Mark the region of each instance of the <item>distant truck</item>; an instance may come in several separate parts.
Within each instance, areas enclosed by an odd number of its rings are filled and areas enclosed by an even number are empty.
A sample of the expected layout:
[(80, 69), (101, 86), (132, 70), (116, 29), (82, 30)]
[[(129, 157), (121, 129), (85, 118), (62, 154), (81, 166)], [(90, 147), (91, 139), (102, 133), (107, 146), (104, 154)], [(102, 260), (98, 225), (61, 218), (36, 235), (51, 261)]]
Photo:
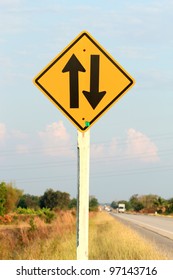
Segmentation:
[(126, 211), (125, 204), (121, 203), (119, 203), (118, 206), (117, 211), (118, 209), (118, 213), (124, 213)]

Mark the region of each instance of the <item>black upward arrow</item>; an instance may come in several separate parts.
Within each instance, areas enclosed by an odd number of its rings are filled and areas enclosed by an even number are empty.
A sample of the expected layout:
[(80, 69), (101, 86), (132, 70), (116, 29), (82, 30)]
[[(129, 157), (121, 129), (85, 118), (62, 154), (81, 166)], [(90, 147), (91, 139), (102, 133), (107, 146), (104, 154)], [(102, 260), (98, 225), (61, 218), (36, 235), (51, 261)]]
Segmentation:
[(88, 101), (92, 107), (94, 109), (95, 109), (103, 97), (106, 93), (106, 91), (99, 92), (99, 55), (91, 55), (91, 59), (90, 74), (90, 90), (89, 92), (84, 90), (83, 93)]
[(78, 73), (79, 71), (84, 72), (86, 71), (75, 55), (73, 54), (65, 66), (62, 71), (63, 73), (65, 72), (69, 72), (70, 77), (69, 82), (70, 80), (70, 108), (79, 108), (79, 94), (78, 77)]

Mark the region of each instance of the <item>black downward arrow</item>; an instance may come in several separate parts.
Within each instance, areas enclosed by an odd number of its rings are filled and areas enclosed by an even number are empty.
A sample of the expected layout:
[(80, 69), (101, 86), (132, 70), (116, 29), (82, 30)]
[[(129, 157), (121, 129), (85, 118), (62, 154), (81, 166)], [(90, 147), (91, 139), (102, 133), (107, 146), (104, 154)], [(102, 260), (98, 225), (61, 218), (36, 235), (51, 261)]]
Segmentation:
[(69, 76), (70, 76), (69, 80), (70, 90), (70, 108), (79, 108), (79, 90), (78, 77), (78, 73), (79, 71), (84, 72), (86, 71), (75, 55), (73, 54), (65, 66), (62, 71), (63, 73), (68, 72), (69, 72)]
[(88, 101), (92, 107), (94, 109), (95, 109), (103, 97), (106, 93), (106, 91), (99, 92), (99, 55), (91, 55), (91, 59), (90, 74), (90, 90), (89, 92), (84, 90), (83, 93)]

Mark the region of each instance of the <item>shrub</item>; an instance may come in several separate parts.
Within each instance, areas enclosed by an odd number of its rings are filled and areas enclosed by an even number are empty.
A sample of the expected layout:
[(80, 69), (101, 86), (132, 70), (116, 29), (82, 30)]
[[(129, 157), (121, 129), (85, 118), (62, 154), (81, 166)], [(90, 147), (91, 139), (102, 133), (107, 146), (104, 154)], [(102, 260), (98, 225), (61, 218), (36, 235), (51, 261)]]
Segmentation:
[(23, 208), (19, 207), (16, 212), (19, 214), (30, 215), (36, 215), (34, 216), (38, 215), (41, 218), (47, 223), (51, 223), (51, 222), (55, 217), (55, 212), (50, 210), (49, 208), (44, 208), (37, 210), (32, 209), (28, 208)]
[(38, 212), (33, 209), (27, 208), (23, 208), (19, 207), (18, 209), (17, 207), (16, 213), (19, 214), (25, 214), (29, 215), (38, 214), (36, 213)]
[(43, 209), (39, 210), (40, 214), (40, 216), (43, 216), (45, 220), (46, 223), (51, 223), (52, 221), (55, 217), (55, 212), (52, 211), (48, 208), (41, 208)]
[(0, 224), (8, 224), (12, 222), (12, 217), (13, 216), (9, 215), (5, 214), (7, 215), (0, 216)]
[(34, 221), (34, 217), (31, 217), (30, 222), (29, 220), (30, 229), (28, 230), (32, 231), (34, 231), (38, 228), (37, 227)]

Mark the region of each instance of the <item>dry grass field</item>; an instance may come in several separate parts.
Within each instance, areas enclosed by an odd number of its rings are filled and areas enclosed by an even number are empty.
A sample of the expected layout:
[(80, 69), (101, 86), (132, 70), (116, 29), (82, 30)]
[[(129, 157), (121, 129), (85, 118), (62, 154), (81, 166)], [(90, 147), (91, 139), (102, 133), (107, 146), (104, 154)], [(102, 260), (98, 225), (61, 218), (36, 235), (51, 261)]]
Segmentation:
[[(57, 213), (57, 217), (49, 226), (37, 217), (26, 227), (19, 225), (9, 229), (0, 228), (0, 259), (17, 260), (31, 260), (35, 259), (42, 260), (76, 260), (76, 215), (71, 211)], [(96, 213), (90, 213), (89, 238), (89, 259), (94, 260), (153, 260), (166, 259), (166, 256), (164, 255), (155, 248), (154, 245), (149, 243), (132, 230), (113, 218), (105, 212), (98, 212)]]
[(134, 231), (128, 227), (122, 224), (117, 220), (111, 216), (104, 212), (101, 212), (90, 221), (90, 248), (89, 255), (90, 259), (107, 260), (158, 260), (167, 259), (167, 256), (162, 254), (153, 244), (144, 239), (140, 236)]

